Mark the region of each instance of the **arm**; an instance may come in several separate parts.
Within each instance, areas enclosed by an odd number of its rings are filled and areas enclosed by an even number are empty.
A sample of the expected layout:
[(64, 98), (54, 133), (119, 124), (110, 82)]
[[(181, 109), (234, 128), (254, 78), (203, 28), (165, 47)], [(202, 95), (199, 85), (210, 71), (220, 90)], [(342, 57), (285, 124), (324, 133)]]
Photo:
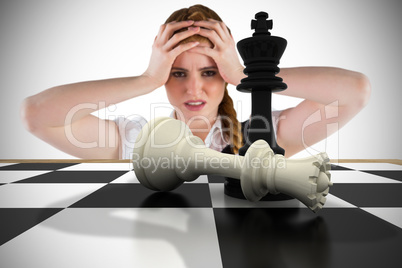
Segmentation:
[(34, 135), (66, 153), (82, 158), (90, 158), (117, 159), (119, 151), (119, 136), (116, 124), (112, 121), (100, 119), (90, 114), (95, 111), (113, 104), (151, 92), (155, 87), (149, 79), (145, 76), (139, 76), (95, 81), (91, 81), (59, 86), (48, 89), (40, 93), (25, 99), (21, 108), (21, 115), (26, 128)]
[(320, 141), (337, 130), (333, 129), (328, 133), (327, 125), (332, 124), (338, 124), (338, 130), (342, 127), (354, 117), (368, 102), (371, 90), (371, 86), (367, 77), (360, 73), (337, 68), (325, 67), (300, 67), (298, 68), (282, 68), (278, 76), (283, 78), (284, 82), (288, 85), (288, 89), (277, 94), (290, 96), (304, 99), (300, 104), (295, 107), (283, 111), (278, 126), (278, 144), (285, 149), (287, 158), (288, 157)]
[(167, 81), (171, 67), (177, 55), (198, 44), (190, 43), (174, 47), (177, 43), (196, 32), (191, 30), (176, 34), (174, 38), (169, 39), (173, 32), (180, 28), (190, 25), (194, 22), (179, 22), (162, 25), (154, 43), (150, 62), (148, 67), (142, 76), (83, 82), (54, 87), (33, 96), (26, 98), (22, 104), (21, 111), (21, 116), (25, 126), (33, 134), (57, 148), (69, 154), (82, 158), (93, 158), (114, 159), (119, 158), (119, 147), (120, 137), (117, 126), (113, 121), (103, 120), (91, 115), (95, 111), (117, 103), (149, 93), (163, 85)]

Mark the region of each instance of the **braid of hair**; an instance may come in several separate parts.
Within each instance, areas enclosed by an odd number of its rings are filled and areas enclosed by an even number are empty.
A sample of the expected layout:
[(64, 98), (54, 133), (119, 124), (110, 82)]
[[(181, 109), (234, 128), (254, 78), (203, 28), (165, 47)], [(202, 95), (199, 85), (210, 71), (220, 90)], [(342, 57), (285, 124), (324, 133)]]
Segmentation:
[(233, 101), (231, 97), (229, 96), (228, 91), (226, 86), (224, 96), (220, 104), (218, 109), (218, 113), (221, 117), (223, 129), (224, 136), (228, 138), (234, 154), (237, 154), (239, 150), (243, 145), (243, 139), (241, 131), (241, 123), (237, 119), (237, 114), (234, 108)]

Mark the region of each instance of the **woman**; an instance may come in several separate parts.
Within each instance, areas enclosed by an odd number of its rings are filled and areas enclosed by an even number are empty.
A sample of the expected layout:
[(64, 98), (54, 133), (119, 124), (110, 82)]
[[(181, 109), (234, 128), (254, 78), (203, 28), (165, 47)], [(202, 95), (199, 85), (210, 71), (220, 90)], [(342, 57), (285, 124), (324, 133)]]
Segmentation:
[[(114, 121), (100, 119), (90, 114), (96, 110), (142, 95), (147, 94), (164, 85), (169, 101), (176, 110), (171, 116), (185, 122), (195, 135), (203, 139), (210, 148), (220, 151), (229, 145), (232, 152), (236, 153), (242, 145), (241, 124), (237, 121), (233, 103), (226, 88), (227, 84), (238, 85), (245, 76), (230, 31), (215, 12), (204, 6), (198, 5), (174, 12), (160, 28), (153, 45), (151, 59), (145, 72), (139, 76), (77, 83), (55, 87), (28, 98), (22, 103), (21, 114), (26, 127), (32, 133), (60, 150), (80, 158), (101, 159), (114, 159), (129, 158), (135, 139), (145, 122), (142, 118), (129, 120), (121, 118)], [(360, 73), (337, 68), (311, 67), (301, 68), (282, 68), (279, 74), (289, 87), (281, 94), (305, 99), (295, 107), (280, 112), (281, 119), (275, 125), (278, 144), (284, 148), (288, 157), (327, 137), (327, 124), (336, 123), (341, 127), (354, 117), (367, 103), (370, 93), (370, 85), (368, 79)], [(305, 127), (306, 118), (317, 112), (326, 113), (327, 120), (320, 120)], [(275, 119), (280, 117), (276, 114)]]

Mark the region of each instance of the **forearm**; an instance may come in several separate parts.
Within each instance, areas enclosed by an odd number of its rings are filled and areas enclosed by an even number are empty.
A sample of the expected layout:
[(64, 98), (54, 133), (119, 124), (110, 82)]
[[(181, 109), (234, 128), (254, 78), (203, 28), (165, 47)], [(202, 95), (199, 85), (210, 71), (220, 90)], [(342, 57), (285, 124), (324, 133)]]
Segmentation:
[(298, 67), (294, 68), (282, 68), (278, 76), (281, 77), (288, 86), (286, 90), (277, 93), (277, 94), (290, 96), (309, 100), (326, 105), (336, 102), (336, 105), (343, 106), (349, 105), (356, 102), (357, 100), (361, 101), (363, 91), (367, 90), (369, 83), (366, 77), (360, 73), (338, 68), (328, 67)]
[(54, 127), (65, 125), (67, 116), (71, 114), (73, 110), (75, 110), (70, 122), (71, 123), (84, 117), (95, 111), (109, 106), (153, 91), (155, 87), (149, 79), (145, 76), (118, 78), (104, 80), (90, 81), (64, 85), (51, 88), (28, 98), (24, 102), (22, 109), (28, 119), (36, 122), (30, 122), (40, 126)]

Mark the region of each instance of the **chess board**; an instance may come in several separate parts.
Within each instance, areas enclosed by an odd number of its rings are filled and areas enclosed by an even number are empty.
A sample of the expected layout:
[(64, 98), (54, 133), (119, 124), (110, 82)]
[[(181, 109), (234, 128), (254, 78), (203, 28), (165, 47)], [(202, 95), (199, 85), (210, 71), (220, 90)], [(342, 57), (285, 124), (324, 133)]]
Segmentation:
[(0, 163), (0, 267), (8, 268), (27, 267), (86, 267), (176, 267), (370, 267), (394, 267), (402, 262), (402, 166), (388, 163), (344, 163), (332, 164), (332, 179), (333, 183), (324, 208), (317, 213), (312, 212), (297, 200), (252, 202), (232, 198), (224, 195), (224, 178), (213, 176), (200, 176), (196, 181), (184, 184), (173, 192), (154, 192), (142, 186), (136, 178), (130, 163)]

